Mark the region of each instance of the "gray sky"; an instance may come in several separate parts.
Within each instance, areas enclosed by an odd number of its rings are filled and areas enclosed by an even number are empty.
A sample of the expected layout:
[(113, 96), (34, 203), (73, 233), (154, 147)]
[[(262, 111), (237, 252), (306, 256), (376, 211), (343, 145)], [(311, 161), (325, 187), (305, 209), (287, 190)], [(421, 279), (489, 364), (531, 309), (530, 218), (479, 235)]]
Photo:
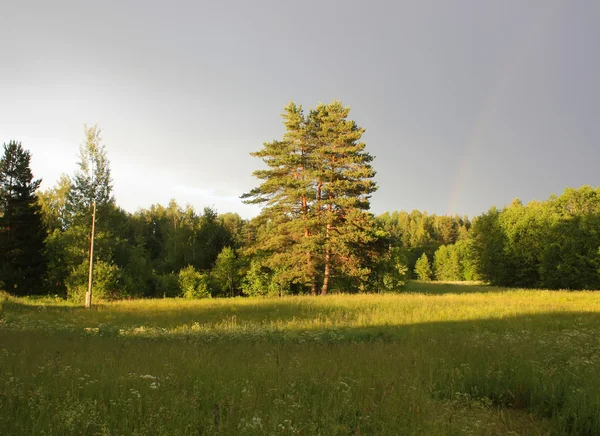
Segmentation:
[(262, 165), (248, 154), (283, 133), (279, 115), (290, 98), (306, 108), (338, 98), (351, 107), (351, 117), (368, 130), (364, 138), (372, 155), (380, 187), (371, 200), (374, 214), (396, 209), (476, 215), (495, 205), (501, 206), (518, 197), (525, 201), (562, 192), (565, 186), (598, 185), (600, 164), (600, 2), (596, 0), (490, 1), (238, 1), (183, 2), (123, 1), (4, 1), (0, 8), (3, 17), (0, 44), (0, 142), (16, 139), (32, 152), (34, 174), (44, 179), (43, 188), (52, 187), (62, 172), (73, 173), (84, 124), (100, 124), (111, 162), (117, 203), (129, 211), (155, 203), (166, 204), (170, 198), (195, 207), (214, 206), (220, 212), (234, 211), (250, 218), (258, 210), (242, 204), (237, 197), (257, 185), (250, 173)]

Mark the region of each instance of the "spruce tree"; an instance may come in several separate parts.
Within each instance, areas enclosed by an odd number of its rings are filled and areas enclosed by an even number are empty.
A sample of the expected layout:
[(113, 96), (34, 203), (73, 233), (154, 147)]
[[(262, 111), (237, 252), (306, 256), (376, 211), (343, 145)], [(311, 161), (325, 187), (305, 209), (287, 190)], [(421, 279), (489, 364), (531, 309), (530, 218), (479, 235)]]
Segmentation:
[(42, 280), (46, 267), (43, 254), (46, 233), (42, 220), (41, 209), (36, 192), (42, 180), (34, 180), (30, 166), (31, 154), (22, 147), (21, 143), (12, 141), (4, 145), (4, 153), (0, 161), (0, 255), (2, 262), (0, 269), (0, 281), (8, 292), (18, 295), (22, 295), (42, 293), (43, 284)]
[(427, 281), (431, 280), (432, 272), (430, 264), (426, 253), (423, 253), (421, 257), (417, 261), (415, 267), (415, 274), (417, 275), (418, 279), (423, 281)]

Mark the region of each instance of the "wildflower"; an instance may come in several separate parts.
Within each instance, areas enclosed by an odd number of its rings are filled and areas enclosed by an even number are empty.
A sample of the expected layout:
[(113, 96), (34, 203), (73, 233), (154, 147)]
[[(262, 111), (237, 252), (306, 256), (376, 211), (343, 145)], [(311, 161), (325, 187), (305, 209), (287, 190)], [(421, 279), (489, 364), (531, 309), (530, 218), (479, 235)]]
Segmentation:
[(147, 374), (145, 375), (140, 375), (141, 380), (142, 379), (146, 379), (157, 380), (158, 378), (158, 377)]

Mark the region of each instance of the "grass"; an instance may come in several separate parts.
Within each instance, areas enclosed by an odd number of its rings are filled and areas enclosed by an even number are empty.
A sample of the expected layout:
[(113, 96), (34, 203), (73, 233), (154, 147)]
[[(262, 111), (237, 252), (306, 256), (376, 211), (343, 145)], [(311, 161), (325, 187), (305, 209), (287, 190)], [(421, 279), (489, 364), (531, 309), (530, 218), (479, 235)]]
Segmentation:
[(349, 434), (480, 435), (600, 435), (600, 293), (584, 292), (516, 290), (473, 284), (411, 282), (398, 295), (335, 295), (324, 297), (290, 297), (281, 299), (141, 300), (101, 304), (88, 311), (60, 300), (0, 298), (0, 434), (104, 434), (108, 435), (261, 434), (345, 435)]

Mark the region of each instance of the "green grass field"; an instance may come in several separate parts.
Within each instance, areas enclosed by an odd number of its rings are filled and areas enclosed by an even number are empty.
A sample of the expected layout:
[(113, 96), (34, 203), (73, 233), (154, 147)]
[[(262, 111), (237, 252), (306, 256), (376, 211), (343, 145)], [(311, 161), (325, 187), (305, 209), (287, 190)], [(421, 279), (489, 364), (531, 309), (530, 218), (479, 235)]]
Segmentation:
[(0, 435), (64, 434), (141, 435), (229, 434), (376, 435), (596, 435), (600, 434), (600, 293), (501, 289), (475, 284), (411, 283), (398, 295), (334, 295), (326, 297), (290, 297), (281, 299), (143, 300), (103, 304), (88, 311), (59, 300), (0, 298)]

